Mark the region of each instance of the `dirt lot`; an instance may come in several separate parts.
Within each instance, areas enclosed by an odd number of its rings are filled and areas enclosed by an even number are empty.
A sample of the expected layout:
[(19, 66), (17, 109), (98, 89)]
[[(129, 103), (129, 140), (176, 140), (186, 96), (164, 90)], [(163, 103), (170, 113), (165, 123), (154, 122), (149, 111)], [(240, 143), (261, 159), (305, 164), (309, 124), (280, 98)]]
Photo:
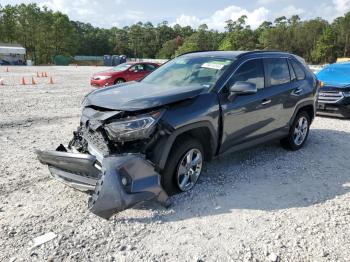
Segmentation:
[[(223, 156), (208, 164), (199, 184), (193, 191), (173, 198), (173, 206), (167, 210), (155, 203), (146, 203), (112, 217), (110, 221), (103, 220), (88, 212), (86, 206), (87, 196), (67, 187), (51, 178), (46, 167), (40, 165), (34, 154), (35, 149), (52, 149), (62, 142), (67, 143), (78, 123), (82, 96), (92, 90), (88, 83), (90, 74), (102, 68), (90, 67), (45, 67), (11, 68), (8, 74), (1, 67), (0, 75), (8, 85), (0, 87), (0, 260), (5, 261), (136, 261), (279, 261), (349, 261), (350, 257), (350, 122), (345, 120), (322, 118), (317, 118), (313, 124), (308, 143), (304, 149), (298, 152), (287, 152), (275, 144), (259, 147), (242, 153)], [(56, 83), (49, 86), (47, 78), (39, 78), (39, 86), (19, 86), (21, 77), (35, 75), (37, 71), (47, 71)], [(32, 238), (53, 231), (57, 236), (54, 240), (34, 249), (30, 248)]]

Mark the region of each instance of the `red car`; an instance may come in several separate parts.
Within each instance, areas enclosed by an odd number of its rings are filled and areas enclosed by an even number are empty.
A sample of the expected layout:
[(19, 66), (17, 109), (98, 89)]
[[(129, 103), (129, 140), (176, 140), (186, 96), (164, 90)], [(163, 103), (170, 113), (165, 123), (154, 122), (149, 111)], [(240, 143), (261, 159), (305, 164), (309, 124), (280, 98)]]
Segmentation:
[(159, 65), (155, 63), (143, 62), (138, 63), (134, 63), (128, 62), (130, 63), (124, 63), (117, 66), (107, 71), (100, 72), (93, 75), (90, 82), (92, 86), (100, 87), (104, 87), (122, 83), (130, 81), (136, 81), (141, 79), (159, 67)]

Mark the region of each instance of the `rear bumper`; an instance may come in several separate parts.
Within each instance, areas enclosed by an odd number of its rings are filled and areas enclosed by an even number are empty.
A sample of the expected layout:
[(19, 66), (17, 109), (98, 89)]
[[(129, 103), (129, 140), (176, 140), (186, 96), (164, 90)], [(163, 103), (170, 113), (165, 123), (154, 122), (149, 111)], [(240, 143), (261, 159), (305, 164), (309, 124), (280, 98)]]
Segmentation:
[(40, 163), (48, 165), (51, 175), (60, 181), (76, 189), (90, 193), (91, 197), (89, 198), (88, 205), (89, 210), (95, 214), (106, 219), (110, 218), (115, 213), (120, 212), (131, 207), (140, 202), (148, 200), (156, 199), (165, 205), (168, 200), (168, 196), (162, 188), (160, 184), (160, 177), (151, 164), (140, 155), (132, 154), (117, 156), (110, 156), (103, 158), (101, 165), (96, 159), (96, 157), (86, 154), (78, 154), (70, 152), (61, 145), (57, 151), (36, 151)]

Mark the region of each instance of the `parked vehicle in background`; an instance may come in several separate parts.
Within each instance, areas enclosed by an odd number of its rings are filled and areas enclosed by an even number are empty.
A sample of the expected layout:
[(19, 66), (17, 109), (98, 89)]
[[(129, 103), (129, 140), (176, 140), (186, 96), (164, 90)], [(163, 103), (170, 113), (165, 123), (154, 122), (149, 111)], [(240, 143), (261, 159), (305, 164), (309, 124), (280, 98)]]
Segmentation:
[(348, 118), (350, 117), (350, 62), (346, 62), (342, 63), (338, 63), (332, 64), (327, 66), (317, 73), (317, 77), (321, 82), (321, 87), (318, 95), (318, 99), (317, 114), (321, 115), (334, 116)]
[(202, 172), (205, 161), (223, 153), (237, 151), (273, 140), (280, 140), (284, 147), (291, 150), (298, 150), (305, 144), (315, 113), (318, 82), (315, 76), (307, 67), (302, 59), (294, 55), (281, 52), (242, 52), (215, 51), (192, 53), (180, 56), (170, 61), (140, 81), (94, 91), (85, 98), (80, 125), (68, 147), (59, 146), (56, 151), (37, 151), (40, 162), (48, 165), (52, 175), (71, 186), (91, 193), (89, 207), (92, 212), (107, 219), (115, 212), (119, 212), (134, 205), (138, 202), (155, 198), (165, 203), (167, 196), (190, 190), (195, 186)]
[(109, 70), (97, 73), (93, 75), (90, 82), (92, 86), (99, 87), (104, 87), (131, 81), (137, 81), (143, 78), (154, 70), (159, 67), (159, 64), (146, 62), (134, 63), (128, 62), (130, 63), (124, 63), (112, 68)]
[(11, 65), (8, 61), (1, 59), (0, 60), (0, 65)]

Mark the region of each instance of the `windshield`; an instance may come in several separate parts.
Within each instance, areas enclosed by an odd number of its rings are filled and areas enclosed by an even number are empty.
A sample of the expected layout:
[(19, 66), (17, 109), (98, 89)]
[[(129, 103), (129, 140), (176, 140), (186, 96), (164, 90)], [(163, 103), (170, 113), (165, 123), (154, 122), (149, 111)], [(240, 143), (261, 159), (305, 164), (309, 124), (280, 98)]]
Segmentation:
[(131, 66), (133, 65), (128, 63), (124, 63), (122, 64), (121, 64), (111, 69), (114, 71), (119, 72), (121, 72), (126, 70)]
[(163, 86), (192, 87), (202, 87), (209, 88), (213, 87), (220, 77), (234, 61), (233, 59), (218, 58), (210, 57), (178, 57), (167, 63), (143, 79), (142, 82)]

